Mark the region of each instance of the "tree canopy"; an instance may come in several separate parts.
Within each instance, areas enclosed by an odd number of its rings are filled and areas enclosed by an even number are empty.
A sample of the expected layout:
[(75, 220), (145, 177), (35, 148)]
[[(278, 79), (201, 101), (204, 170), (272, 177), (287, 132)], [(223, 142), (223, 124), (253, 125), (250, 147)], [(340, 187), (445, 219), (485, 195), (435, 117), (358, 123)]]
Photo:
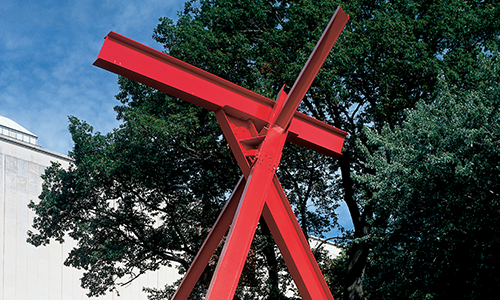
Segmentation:
[[(91, 126), (75, 118), (70, 118), (70, 129), (75, 145), (70, 155), (75, 163), (67, 170), (63, 170), (58, 164), (46, 169), (40, 205), (31, 204), (38, 216), (33, 224), (42, 234), (30, 234), (30, 242), (36, 245), (46, 244), (51, 237), (63, 242), (65, 234), (78, 241), (78, 246), (72, 250), (65, 264), (86, 270), (82, 285), (90, 290), (90, 295), (100, 295), (119, 282), (123, 283), (149, 270), (156, 270), (159, 266), (177, 262), (186, 270), (197, 252), (207, 231), (214, 222), (225, 198), (225, 194), (235, 183), (235, 167), (227, 148), (223, 146), (217, 132), (212, 131), (212, 121), (206, 112), (185, 105), (176, 100), (168, 101), (163, 97), (164, 108), (159, 109), (158, 103), (150, 106), (153, 110), (146, 113), (147, 107), (154, 101), (140, 107), (141, 112), (131, 109), (123, 113), (124, 124), (113, 132), (103, 135), (93, 132)], [(155, 116), (156, 111), (168, 113), (162, 118)], [(202, 138), (196, 138), (195, 131), (206, 133)]]
[[(350, 20), (300, 106), (299, 110), (350, 133), (340, 159), (336, 161), (297, 147), (287, 145), (278, 174), (305, 233), (320, 235), (336, 225), (335, 207), (343, 200), (349, 209), (354, 228), (344, 236), (348, 250), (341, 265), (343, 281), (331, 284), (344, 286), (339, 295), (349, 299), (363, 299), (369, 290), (363, 288), (364, 276), (382, 265), (366, 268), (377, 256), (369, 257), (370, 250), (385, 250), (370, 237), (380, 232), (379, 224), (390, 224), (391, 214), (382, 214), (384, 205), (369, 182), (353, 179), (376, 171), (368, 161), (369, 153), (380, 148), (363, 128), (369, 127), (376, 133), (393, 129), (409, 118), (403, 111), (420, 103), (430, 104), (444, 96), (438, 77), (444, 77), (449, 86), (464, 91), (478, 87), (485, 79), (475, 75), (485, 61), (477, 59), (481, 53), (490, 56), (498, 49), (500, 32), (500, 8), (492, 1), (337, 1), (189, 0), (175, 22), (167, 17), (161, 18), (153, 36), (171, 55), (273, 99), (282, 85), (290, 88), (339, 3), (350, 16)], [(95, 295), (103, 293), (121, 280), (175, 261), (182, 265), (181, 272), (189, 264), (235, 183), (239, 172), (212, 114), (139, 84), (120, 77), (117, 116), (124, 124), (109, 134), (94, 133), (90, 125), (75, 118), (70, 118), (70, 129), (75, 145), (70, 155), (76, 161), (68, 171), (54, 165), (46, 171), (40, 204), (30, 204), (36, 212), (34, 227), (38, 232), (30, 234), (29, 241), (36, 245), (46, 244), (51, 239), (62, 240), (66, 233), (80, 242), (65, 263), (86, 269), (83, 284)], [(271, 298), (284, 297), (283, 289), (290, 278), (279, 275), (284, 267), (274, 252), (264, 224), (253, 247), (261, 252), (257, 277), (249, 289), (239, 291), (240, 296)], [(388, 261), (385, 270), (397, 263)], [(168, 289), (157, 296), (168, 296)], [(367, 281), (371, 290), (375, 280)], [(203, 281), (199, 287), (202, 295)]]
[(497, 52), (493, 59), (481, 58), (481, 68), (470, 75), (479, 75), (477, 87), (465, 90), (451, 85), (442, 77), (437, 99), (428, 105), (420, 101), (415, 108), (407, 111), (405, 121), (392, 129), (386, 126), (380, 134), (368, 131), (369, 143), (378, 149), (369, 157), (369, 164), (376, 172), (362, 176), (361, 180), (367, 183), (373, 194), (369, 201), (373, 201), (376, 208), (371, 239), (374, 245), (367, 277), (370, 298), (429, 299), (451, 297), (458, 299), (494, 299), (495, 292), (500, 283), (500, 228), (500, 112), (500, 57)]

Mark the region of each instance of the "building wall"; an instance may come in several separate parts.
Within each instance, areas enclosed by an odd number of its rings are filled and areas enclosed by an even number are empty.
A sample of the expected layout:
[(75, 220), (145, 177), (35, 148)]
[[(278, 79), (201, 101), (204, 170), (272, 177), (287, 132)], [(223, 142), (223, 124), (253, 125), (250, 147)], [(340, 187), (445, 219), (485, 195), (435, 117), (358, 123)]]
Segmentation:
[[(30, 200), (38, 201), (42, 183), (41, 175), (46, 167), (50, 165), (52, 161), (57, 161), (64, 167), (68, 167), (70, 162), (68, 157), (4, 135), (0, 135), (0, 300), (45, 300), (88, 299), (86, 295), (87, 291), (81, 288), (79, 279), (82, 275), (82, 271), (62, 265), (65, 258), (75, 244), (70, 238), (63, 245), (53, 241), (47, 246), (34, 247), (26, 242), (27, 232), (31, 227), (34, 214), (27, 206)], [(162, 288), (166, 283), (176, 281), (180, 277), (174, 268), (165, 267), (159, 271), (145, 274), (128, 286), (119, 289), (120, 297), (115, 294), (109, 294), (103, 297), (90, 299), (147, 299), (146, 294), (141, 290), (143, 286)]]

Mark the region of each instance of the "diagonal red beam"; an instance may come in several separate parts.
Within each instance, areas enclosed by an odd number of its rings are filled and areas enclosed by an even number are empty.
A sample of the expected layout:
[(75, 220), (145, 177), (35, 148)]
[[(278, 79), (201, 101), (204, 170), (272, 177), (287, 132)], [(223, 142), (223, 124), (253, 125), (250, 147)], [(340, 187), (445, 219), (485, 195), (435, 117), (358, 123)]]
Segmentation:
[(279, 182), (278, 178), (274, 176), (273, 181), (274, 185), (273, 189), (269, 191), (262, 214), (283, 257), (289, 271), (301, 295), (302, 299), (315, 300), (332, 300), (334, 299), (307, 241)]
[(255, 231), (262, 212), (267, 194), (282, 154), (282, 149), (287, 137), (287, 133), (275, 126), (267, 131), (265, 138), (260, 146), (256, 157), (257, 159), (252, 166), (235, 216), (232, 221), (230, 230), (228, 234), (215, 271), (217, 275), (213, 277), (206, 296), (205, 300), (231, 300), (236, 290), (239, 279), (252, 241), (254, 237)]
[(309, 58), (291, 89), (283, 106), (278, 108), (273, 116), (277, 119), (274, 119), (269, 122), (275, 124), (283, 128), (289, 124), (294, 114), (305, 95), (330, 52), (332, 48), (346, 24), (349, 18), (339, 5), (338, 7)]
[[(276, 175), (273, 176), (273, 185), (268, 192), (262, 214), (282, 254), (288, 268), (298, 288), (302, 298), (306, 300), (316, 300), (323, 299), (334, 300), (312, 253), (309, 245), (296, 218), (280, 183)], [(217, 118), (225, 136), (228, 141), (241, 169), (244, 176), (248, 177), (251, 167), (237, 141), (237, 136), (241, 139), (252, 137), (250, 130), (244, 130), (246, 124), (241, 121), (227, 116), (223, 110), (216, 111)]]
[(183, 300), (187, 299), (203, 272), (208, 263), (229, 227), (237, 209), (239, 201), (246, 183), (245, 177), (242, 175), (229, 200), (215, 223), (196, 256), (181, 283), (181, 284), (171, 300)]
[[(226, 113), (245, 120), (251, 119), (259, 128), (267, 125), (275, 104), (272, 100), (163, 53), (113, 32), (109, 32), (97, 59), (93, 64), (100, 67), (157, 89), (171, 95), (213, 111), (225, 106)], [(290, 127), (289, 141), (310, 148), (323, 154), (335, 157), (340, 157), (344, 139), (347, 133), (341, 130), (299, 112), (295, 112)]]

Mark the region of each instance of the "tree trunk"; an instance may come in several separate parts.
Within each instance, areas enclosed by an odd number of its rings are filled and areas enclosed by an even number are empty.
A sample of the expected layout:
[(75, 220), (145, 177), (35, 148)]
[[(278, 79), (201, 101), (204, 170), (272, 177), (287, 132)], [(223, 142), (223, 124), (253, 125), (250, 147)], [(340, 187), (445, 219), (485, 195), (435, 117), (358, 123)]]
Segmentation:
[(345, 285), (344, 298), (346, 300), (359, 300), (364, 299), (363, 278), (367, 262), (369, 251), (369, 246), (365, 243), (354, 243), (348, 251), (348, 258), (349, 260)]
[[(364, 299), (363, 282), (364, 271), (366, 267), (369, 250), (367, 243), (354, 243), (347, 252), (349, 261), (347, 270), (347, 274), (344, 285), (344, 300), (359, 300)], [(367, 214), (361, 214), (360, 209), (354, 198), (354, 183), (351, 177), (350, 158), (349, 153), (345, 152), (339, 160), (344, 191), (344, 199), (349, 210), (354, 226), (354, 238), (361, 238), (368, 234), (369, 228), (365, 218)]]

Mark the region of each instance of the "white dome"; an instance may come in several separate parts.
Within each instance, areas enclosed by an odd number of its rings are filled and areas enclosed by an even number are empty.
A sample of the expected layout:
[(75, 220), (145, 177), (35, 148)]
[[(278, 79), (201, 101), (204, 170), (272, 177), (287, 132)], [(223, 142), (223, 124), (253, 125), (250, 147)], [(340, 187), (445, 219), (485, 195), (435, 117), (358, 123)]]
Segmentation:
[(14, 121), (6, 117), (0, 116), (0, 134), (6, 135), (32, 144), (37, 144), (38, 137)]

